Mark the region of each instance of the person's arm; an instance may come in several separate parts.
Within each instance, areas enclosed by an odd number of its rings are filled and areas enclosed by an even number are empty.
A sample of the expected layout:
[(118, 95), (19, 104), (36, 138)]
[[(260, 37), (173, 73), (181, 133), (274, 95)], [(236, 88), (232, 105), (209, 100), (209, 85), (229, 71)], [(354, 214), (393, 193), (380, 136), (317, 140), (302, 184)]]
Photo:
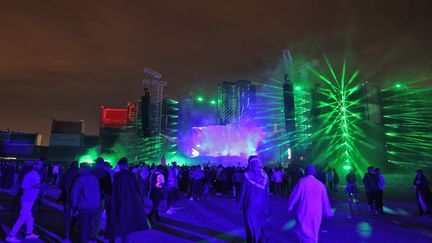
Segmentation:
[(32, 184), (33, 185), (30, 177), (29, 172), (28, 173), (24, 175), (21, 185), (21, 188), (25, 190), (25, 189), (29, 189), (32, 188)]
[(299, 201), (302, 188), (301, 187), (301, 183), (297, 183), (297, 184), (294, 188), (290, 196), (288, 204), (288, 211), (292, 211), (294, 207), (297, 203)]
[(26, 175), (25, 173), (21, 186), (22, 189), (24, 189), (39, 188), (40, 182), (41, 181), (36, 179), (30, 171)]
[(369, 191), (369, 186), (366, 174), (363, 178), (363, 183), (366, 191)]
[(270, 185), (268, 178), (267, 181), (267, 185), (265, 189), (266, 191), (266, 208), (265, 212), (268, 216), (270, 212), (269, 213), (270, 209), (270, 188), (269, 183)]
[(243, 180), (241, 192), (239, 201), (240, 213), (243, 214), (245, 209), (246, 198), (246, 194), (247, 184), (246, 186), (247, 181), (245, 180)]
[(62, 175), (60, 181), (59, 186), (62, 191), (66, 191), (65, 186), (65, 175), (66, 175), (64, 172), (63, 177)]
[(424, 176), (423, 179), (423, 184), (426, 184), (424, 185), (429, 186), (429, 182), (427, 178)]
[(324, 215), (328, 217), (333, 217), (334, 214), (331, 208), (331, 207), (328, 195), (326, 190), (324, 186), (322, 192), (323, 207)]
[(77, 207), (79, 194), (81, 189), (81, 182), (80, 178), (76, 178), (74, 181), (71, 191), (71, 201), (72, 209), (74, 209), (74, 211)]

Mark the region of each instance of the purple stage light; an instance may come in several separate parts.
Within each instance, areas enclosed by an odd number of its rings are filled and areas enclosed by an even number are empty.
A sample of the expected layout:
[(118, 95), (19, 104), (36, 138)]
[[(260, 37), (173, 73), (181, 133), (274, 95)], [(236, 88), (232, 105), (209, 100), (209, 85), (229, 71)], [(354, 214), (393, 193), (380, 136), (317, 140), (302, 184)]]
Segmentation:
[(257, 153), (257, 148), (263, 138), (262, 130), (258, 126), (251, 122), (243, 122), (239, 124), (219, 125), (200, 127), (192, 127), (187, 135), (181, 138), (181, 147), (184, 154), (190, 157), (206, 156), (207, 157), (236, 156), (245, 157)]

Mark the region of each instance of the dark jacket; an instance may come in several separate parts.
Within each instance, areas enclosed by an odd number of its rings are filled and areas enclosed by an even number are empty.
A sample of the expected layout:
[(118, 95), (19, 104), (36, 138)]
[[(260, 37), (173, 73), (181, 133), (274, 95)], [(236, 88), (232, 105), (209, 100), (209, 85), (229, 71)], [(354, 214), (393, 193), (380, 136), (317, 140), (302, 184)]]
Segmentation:
[(89, 172), (91, 174), (97, 177), (99, 181), (100, 191), (101, 195), (101, 199), (105, 199), (107, 196), (111, 195), (112, 187), (111, 177), (109, 173), (106, 171), (100, 168), (95, 168)]
[(365, 187), (366, 191), (378, 191), (379, 189), (379, 181), (378, 177), (374, 174), (370, 173), (366, 173), (364, 176), (363, 181), (363, 183)]
[(142, 198), (139, 190), (138, 183), (134, 174), (127, 170), (122, 170), (114, 174), (111, 199), (109, 201), (107, 227), (107, 234), (108, 238), (112, 239), (119, 236), (150, 228), (144, 209)]
[(79, 210), (84, 209), (95, 209), (99, 208), (100, 202), (100, 192), (98, 179), (94, 175), (89, 174), (83, 175), (77, 177), (74, 182), (72, 187), (71, 198), (72, 208), (75, 208)]
[(317, 173), (316, 174), (316, 179), (317, 179), (323, 183), (325, 186), (326, 184), (326, 174), (323, 169), (318, 169)]
[(71, 201), (71, 191), (74, 181), (79, 175), (79, 170), (76, 166), (75, 168), (69, 168), (65, 173), (61, 182), (60, 183), (60, 187), (62, 191), (61, 201), (70, 203)]
[(356, 177), (354, 173), (350, 173), (346, 175), (346, 182), (349, 183), (354, 184), (356, 181)]
[(417, 177), (414, 179), (413, 185), (416, 187), (417, 197), (418, 199), (419, 193), (427, 205), (430, 207), (432, 207), (432, 195), (427, 178), (423, 175), (419, 176), (415, 176)]

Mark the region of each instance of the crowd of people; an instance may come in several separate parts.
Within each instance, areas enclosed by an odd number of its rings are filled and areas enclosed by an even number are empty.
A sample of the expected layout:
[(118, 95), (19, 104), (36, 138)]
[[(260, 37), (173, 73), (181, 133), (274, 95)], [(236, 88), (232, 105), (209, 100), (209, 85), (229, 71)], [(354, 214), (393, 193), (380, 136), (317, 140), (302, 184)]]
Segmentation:
[[(329, 168), (325, 171), (321, 166), (308, 165), (304, 169), (295, 163), (285, 169), (280, 166), (265, 167), (257, 156), (250, 156), (247, 167), (201, 166), (179, 166), (174, 162), (159, 165), (142, 163), (131, 165), (126, 158), (120, 159), (114, 168), (101, 157), (95, 159), (93, 167), (88, 163), (71, 162), (68, 167), (58, 163), (44, 163), (40, 160), (36, 161), (0, 161), (0, 187), (10, 188), (17, 184), (20, 188), (12, 206), (21, 203), (21, 211), (6, 240), (10, 242), (19, 242), (16, 235), (22, 225), (26, 224), (26, 239), (34, 239), (39, 237), (33, 233), (33, 222), (32, 207), (40, 202), (44, 194), (45, 185), (52, 185), (60, 189), (61, 193), (58, 199), (63, 205), (64, 239), (70, 239), (73, 225), (77, 223), (80, 242), (94, 241), (100, 236), (113, 240), (118, 238), (127, 243), (129, 235), (134, 232), (149, 229), (151, 224), (160, 220), (159, 211), (161, 200), (166, 198), (165, 214), (176, 214), (174, 205), (180, 196), (189, 200), (204, 200), (213, 196), (237, 200), (245, 222), (248, 242), (264, 242), (266, 238), (265, 224), (269, 209), (270, 195), (279, 196), (290, 195), (288, 210), (297, 209), (298, 228), (297, 233), (300, 240), (306, 242), (318, 242), (318, 231), (322, 215), (333, 216), (327, 191), (337, 191), (339, 187), (339, 176), (334, 168)], [(379, 168), (369, 167), (362, 180), (366, 192), (369, 210), (374, 214), (383, 213), (383, 200), (385, 180)], [(428, 182), (422, 170), (418, 170), (414, 181), (420, 214), (427, 214), (431, 212), (432, 198)], [(349, 202), (358, 203), (359, 190), (355, 171), (351, 170), (346, 176), (346, 186), (344, 191), (348, 196)], [(144, 210), (144, 201), (147, 197), (152, 200), (152, 207), (147, 216)], [(106, 215), (106, 230), (101, 233), (100, 228), (103, 213)]]

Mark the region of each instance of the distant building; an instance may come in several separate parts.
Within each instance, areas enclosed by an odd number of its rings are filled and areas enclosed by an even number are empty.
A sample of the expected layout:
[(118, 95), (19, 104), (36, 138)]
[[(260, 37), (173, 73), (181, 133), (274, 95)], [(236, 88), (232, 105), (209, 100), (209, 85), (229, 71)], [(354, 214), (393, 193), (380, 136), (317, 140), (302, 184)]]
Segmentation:
[(55, 146), (63, 146), (80, 147), (83, 134), (84, 134), (85, 124), (84, 120), (78, 121), (62, 121), (53, 119), (51, 126), (50, 147)]
[(68, 121), (52, 119), (51, 126), (51, 130), (49, 146), (46, 154), (45, 159), (49, 161), (70, 161), (75, 159), (80, 152), (85, 128), (85, 124), (84, 120), (76, 121)]
[(11, 131), (7, 131), (0, 131), (0, 157), (5, 158), (12, 158), (10, 157), (21, 159), (29, 159), (37, 156), (38, 152), (38, 147), (41, 147), (42, 135), (37, 133), (27, 133)]

